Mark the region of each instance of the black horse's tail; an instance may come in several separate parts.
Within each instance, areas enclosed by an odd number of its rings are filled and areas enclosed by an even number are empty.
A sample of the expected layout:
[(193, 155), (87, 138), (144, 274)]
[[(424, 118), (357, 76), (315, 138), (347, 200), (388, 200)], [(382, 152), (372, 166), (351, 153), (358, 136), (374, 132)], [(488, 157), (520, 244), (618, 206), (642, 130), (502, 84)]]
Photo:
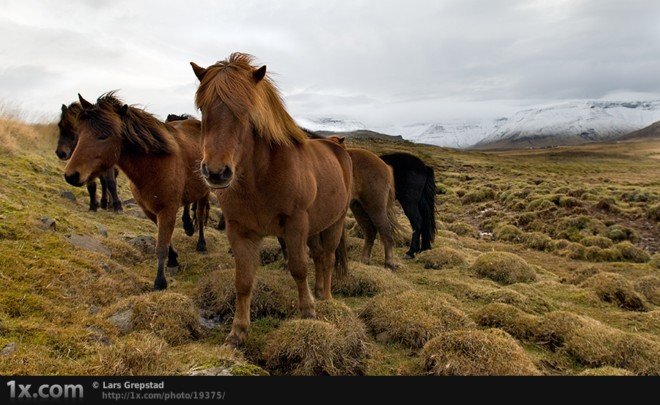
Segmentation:
[(422, 218), (421, 237), (421, 250), (431, 249), (431, 243), (434, 241), (436, 232), (435, 209), (435, 203), (436, 189), (434, 172), (433, 168), (427, 166), (427, 175), (421, 199), (419, 203), (419, 207)]

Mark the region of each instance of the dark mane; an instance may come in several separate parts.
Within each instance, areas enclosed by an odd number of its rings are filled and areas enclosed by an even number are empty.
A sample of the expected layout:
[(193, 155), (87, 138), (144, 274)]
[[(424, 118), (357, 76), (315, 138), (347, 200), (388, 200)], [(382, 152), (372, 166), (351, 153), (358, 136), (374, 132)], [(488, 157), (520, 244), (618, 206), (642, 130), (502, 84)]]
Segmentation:
[(255, 85), (252, 74), (256, 69), (252, 64), (253, 56), (242, 53), (232, 53), (229, 58), (208, 67), (196, 93), (195, 103), (198, 108), (211, 105), (219, 100), (229, 108), (236, 117), (240, 119), (247, 118), (256, 130), (259, 135), (271, 144), (284, 145), (288, 146), (306, 141), (307, 136), (298, 126), (286, 110), (280, 94), (275, 85), (267, 75)]
[(86, 122), (97, 133), (116, 133), (121, 137), (129, 151), (134, 151), (146, 154), (166, 154), (173, 153), (177, 147), (172, 135), (169, 131), (168, 126), (151, 114), (140, 108), (133, 106), (128, 106), (126, 112), (122, 114), (122, 108), (125, 104), (115, 96), (115, 92), (110, 92), (100, 96), (95, 106), (90, 109), (83, 109), (80, 118), (81, 122)]
[(183, 114), (179, 115), (175, 114), (168, 114), (168, 115), (165, 121), (166, 123), (178, 121), (184, 121), (190, 119), (194, 119), (194, 117), (188, 114)]
[(318, 133), (302, 127), (299, 128), (306, 134), (309, 139), (326, 139), (326, 137), (319, 134)]

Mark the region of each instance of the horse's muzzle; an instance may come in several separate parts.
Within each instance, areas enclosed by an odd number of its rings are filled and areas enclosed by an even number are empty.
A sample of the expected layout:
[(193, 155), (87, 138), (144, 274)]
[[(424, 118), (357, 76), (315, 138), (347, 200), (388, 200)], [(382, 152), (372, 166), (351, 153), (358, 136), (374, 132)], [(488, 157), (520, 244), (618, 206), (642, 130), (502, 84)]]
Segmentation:
[(65, 174), (65, 180), (70, 184), (77, 187), (81, 187), (84, 183), (80, 181), (80, 176), (79, 172), (76, 172), (70, 175)]
[(224, 188), (228, 187), (231, 182), (233, 175), (232, 169), (228, 166), (224, 166), (221, 170), (217, 171), (210, 171), (206, 163), (202, 163), (201, 166), (200, 171), (204, 179), (211, 188)]

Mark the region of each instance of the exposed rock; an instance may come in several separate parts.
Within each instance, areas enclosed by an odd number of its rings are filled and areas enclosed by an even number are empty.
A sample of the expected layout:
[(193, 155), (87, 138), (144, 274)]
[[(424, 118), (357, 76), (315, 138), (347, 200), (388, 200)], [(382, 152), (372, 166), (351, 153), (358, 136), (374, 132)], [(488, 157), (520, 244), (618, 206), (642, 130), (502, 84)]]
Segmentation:
[(111, 256), (111, 251), (105, 246), (100, 242), (96, 240), (89, 236), (86, 236), (73, 234), (68, 237), (69, 242), (75, 246), (79, 248), (100, 253), (109, 257)]
[(41, 217), (40, 218), (41, 224), (41, 228), (46, 230), (48, 229), (55, 230), (56, 228), (56, 220), (52, 218), (44, 216), (43, 216)]
[(17, 345), (15, 342), (11, 342), (7, 344), (6, 344), (0, 352), (2, 356), (9, 356), (13, 354), (16, 351)]
[(138, 250), (145, 254), (155, 254), (156, 239), (152, 236), (144, 235), (139, 235), (128, 240), (128, 243)]
[(211, 367), (213, 368), (204, 369), (190, 372), (189, 376), (233, 376), (229, 368), (221, 367)]
[(107, 318), (109, 322), (116, 326), (120, 333), (128, 333), (132, 328), (133, 309), (128, 309), (117, 313)]
[(104, 237), (108, 237), (108, 232), (106, 227), (100, 224), (97, 224), (97, 228), (100, 235)]
[(60, 192), (60, 196), (64, 198), (73, 202), (77, 201), (76, 200), (76, 197), (74, 193), (70, 191), (66, 190)]

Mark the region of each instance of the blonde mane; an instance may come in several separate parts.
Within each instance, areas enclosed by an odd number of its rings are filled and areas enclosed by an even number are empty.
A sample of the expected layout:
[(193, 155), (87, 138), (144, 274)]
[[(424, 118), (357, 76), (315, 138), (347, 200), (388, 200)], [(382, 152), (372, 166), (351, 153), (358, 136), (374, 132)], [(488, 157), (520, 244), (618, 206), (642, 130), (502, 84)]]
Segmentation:
[(253, 73), (257, 68), (252, 65), (253, 57), (247, 54), (239, 53), (232, 53), (227, 60), (218, 62), (207, 69), (205, 74), (196, 93), (196, 105), (199, 109), (205, 106), (210, 106), (218, 99), (227, 106), (236, 117), (243, 120), (248, 119), (261, 137), (271, 144), (276, 145), (290, 146), (297, 143), (302, 143), (307, 140), (307, 136), (298, 126), (286, 110), (278, 89), (267, 75), (256, 84), (253, 78)]

